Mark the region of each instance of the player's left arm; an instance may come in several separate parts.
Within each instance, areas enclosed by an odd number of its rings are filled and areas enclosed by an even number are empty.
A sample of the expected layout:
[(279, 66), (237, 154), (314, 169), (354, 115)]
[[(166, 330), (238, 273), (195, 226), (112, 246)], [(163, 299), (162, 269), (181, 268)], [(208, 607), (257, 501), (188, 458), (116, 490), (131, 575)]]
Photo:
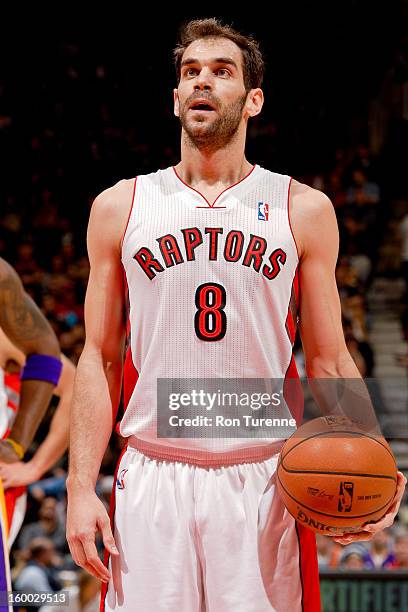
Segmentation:
[[(357, 385), (361, 379), (361, 387), (358, 399), (367, 407), (367, 422), (375, 418), (368, 392), (357, 368), (347, 348), (342, 327), (340, 299), (336, 283), (335, 273), (339, 244), (339, 236), (336, 218), (331, 201), (322, 193), (293, 180), (290, 202), (291, 223), (300, 259), (299, 273), (300, 289), (299, 327), (305, 358), (306, 371), (313, 394), (324, 413), (330, 408), (330, 381), (327, 385), (321, 384), (321, 379), (356, 379)], [(373, 533), (391, 525), (398, 511), (407, 481), (402, 473), (398, 472), (397, 491), (392, 505), (385, 516), (376, 523), (365, 526), (364, 531), (358, 534), (350, 534), (336, 540), (344, 544), (360, 539), (369, 539)], [(352, 417), (349, 406), (345, 406), (345, 413)]]
[(68, 448), (69, 434), (70, 411), (75, 373), (75, 367), (67, 357), (61, 355), (63, 367), (60, 379), (57, 386), (54, 390), (54, 394), (60, 398), (57, 408), (52, 418), (48, 434), (30, 461), (7, 464), (0, 464), (0, 475), (4, 488), (27, 485), (37, 481), (59, 460)]

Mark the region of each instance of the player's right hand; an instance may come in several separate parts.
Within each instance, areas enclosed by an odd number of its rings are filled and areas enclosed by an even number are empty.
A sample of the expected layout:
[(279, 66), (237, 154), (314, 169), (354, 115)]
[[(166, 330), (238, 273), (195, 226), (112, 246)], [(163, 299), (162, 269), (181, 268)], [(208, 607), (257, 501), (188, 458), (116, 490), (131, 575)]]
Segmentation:
[(73, 559), (75, 563), (86, 570), (91, 574), (104, 582), (108, 582), (111, 575), (99, 557), (95, 543), (95, 537), (97, 530), (101, 531), (104, 544), (109, 553), (114, 556), (119, 555), (111, 529), (109, 517), (105, 507), (94, 491), (85, 492), (80, 489), (68, 492), (67, 521), (66, 536)]

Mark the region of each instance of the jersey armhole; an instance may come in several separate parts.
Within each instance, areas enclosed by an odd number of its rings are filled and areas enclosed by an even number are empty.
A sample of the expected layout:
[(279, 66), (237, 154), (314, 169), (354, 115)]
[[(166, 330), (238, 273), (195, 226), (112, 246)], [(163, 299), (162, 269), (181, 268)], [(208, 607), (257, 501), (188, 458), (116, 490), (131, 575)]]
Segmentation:
[(298, 258), (299, 262), (300, 260), (300, 255), (298, 246), (294, 233), (291, 221), (290, 206), (290, 198), (291, 188), (293, 180), (293, 177), (290, 177), (289, 180), (288, 188), (287, 203), (287, 208), (288, 220), (290, 229), (296, 249)]
[(129, 223), (132, 213), (134, 205), (136, 189), (137, 177), (138, 179), (137, 175), (134, 180), (133, 192), (132, 197), (131, 205), (129, 211), (126, 225), (120, 243), (120, 251), (122, 252), (124, 240), (126, 235)]

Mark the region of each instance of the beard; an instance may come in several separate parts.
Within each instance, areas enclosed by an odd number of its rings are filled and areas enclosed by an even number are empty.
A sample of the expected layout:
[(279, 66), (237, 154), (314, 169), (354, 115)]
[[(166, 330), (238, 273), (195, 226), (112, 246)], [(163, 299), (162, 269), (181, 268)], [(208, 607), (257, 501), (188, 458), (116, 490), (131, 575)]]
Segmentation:
[(234, 137), (237, 131), (242, 118), (242, 113), (245, 103), (247, 95), (240, 96), (233, 102), (227, 105), (221, 104), (218, 98), (212, 95), (204, 96), (215, 106), (216, 118), (210, 121), (193, 117), (188, 117), (189, 108), (194, 99), (198, 97), (203, 98), (203, 95), (192, 94), (180, 108), (180, 121), (183, 128), (191, 145), (199, 149), (209, 149), (213, 150), (225, 147)]

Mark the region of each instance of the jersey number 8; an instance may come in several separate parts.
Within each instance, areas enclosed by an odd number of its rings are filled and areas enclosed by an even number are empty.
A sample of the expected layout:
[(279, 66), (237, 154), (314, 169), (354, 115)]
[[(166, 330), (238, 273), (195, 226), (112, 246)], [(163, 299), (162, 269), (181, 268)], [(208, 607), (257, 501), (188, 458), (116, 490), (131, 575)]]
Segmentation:
[(225, 336), (227, 325), (227, 319), (224, 310), (226, 303), (226, 293), (225, 289), (222, 285), (210, 282), (202, 284), (197, 287), (195, 294), (195, 303), (197, 310), (194, 320), (195, 331), (198, 338), (205, 341), (215, 341), (220, 340)]

